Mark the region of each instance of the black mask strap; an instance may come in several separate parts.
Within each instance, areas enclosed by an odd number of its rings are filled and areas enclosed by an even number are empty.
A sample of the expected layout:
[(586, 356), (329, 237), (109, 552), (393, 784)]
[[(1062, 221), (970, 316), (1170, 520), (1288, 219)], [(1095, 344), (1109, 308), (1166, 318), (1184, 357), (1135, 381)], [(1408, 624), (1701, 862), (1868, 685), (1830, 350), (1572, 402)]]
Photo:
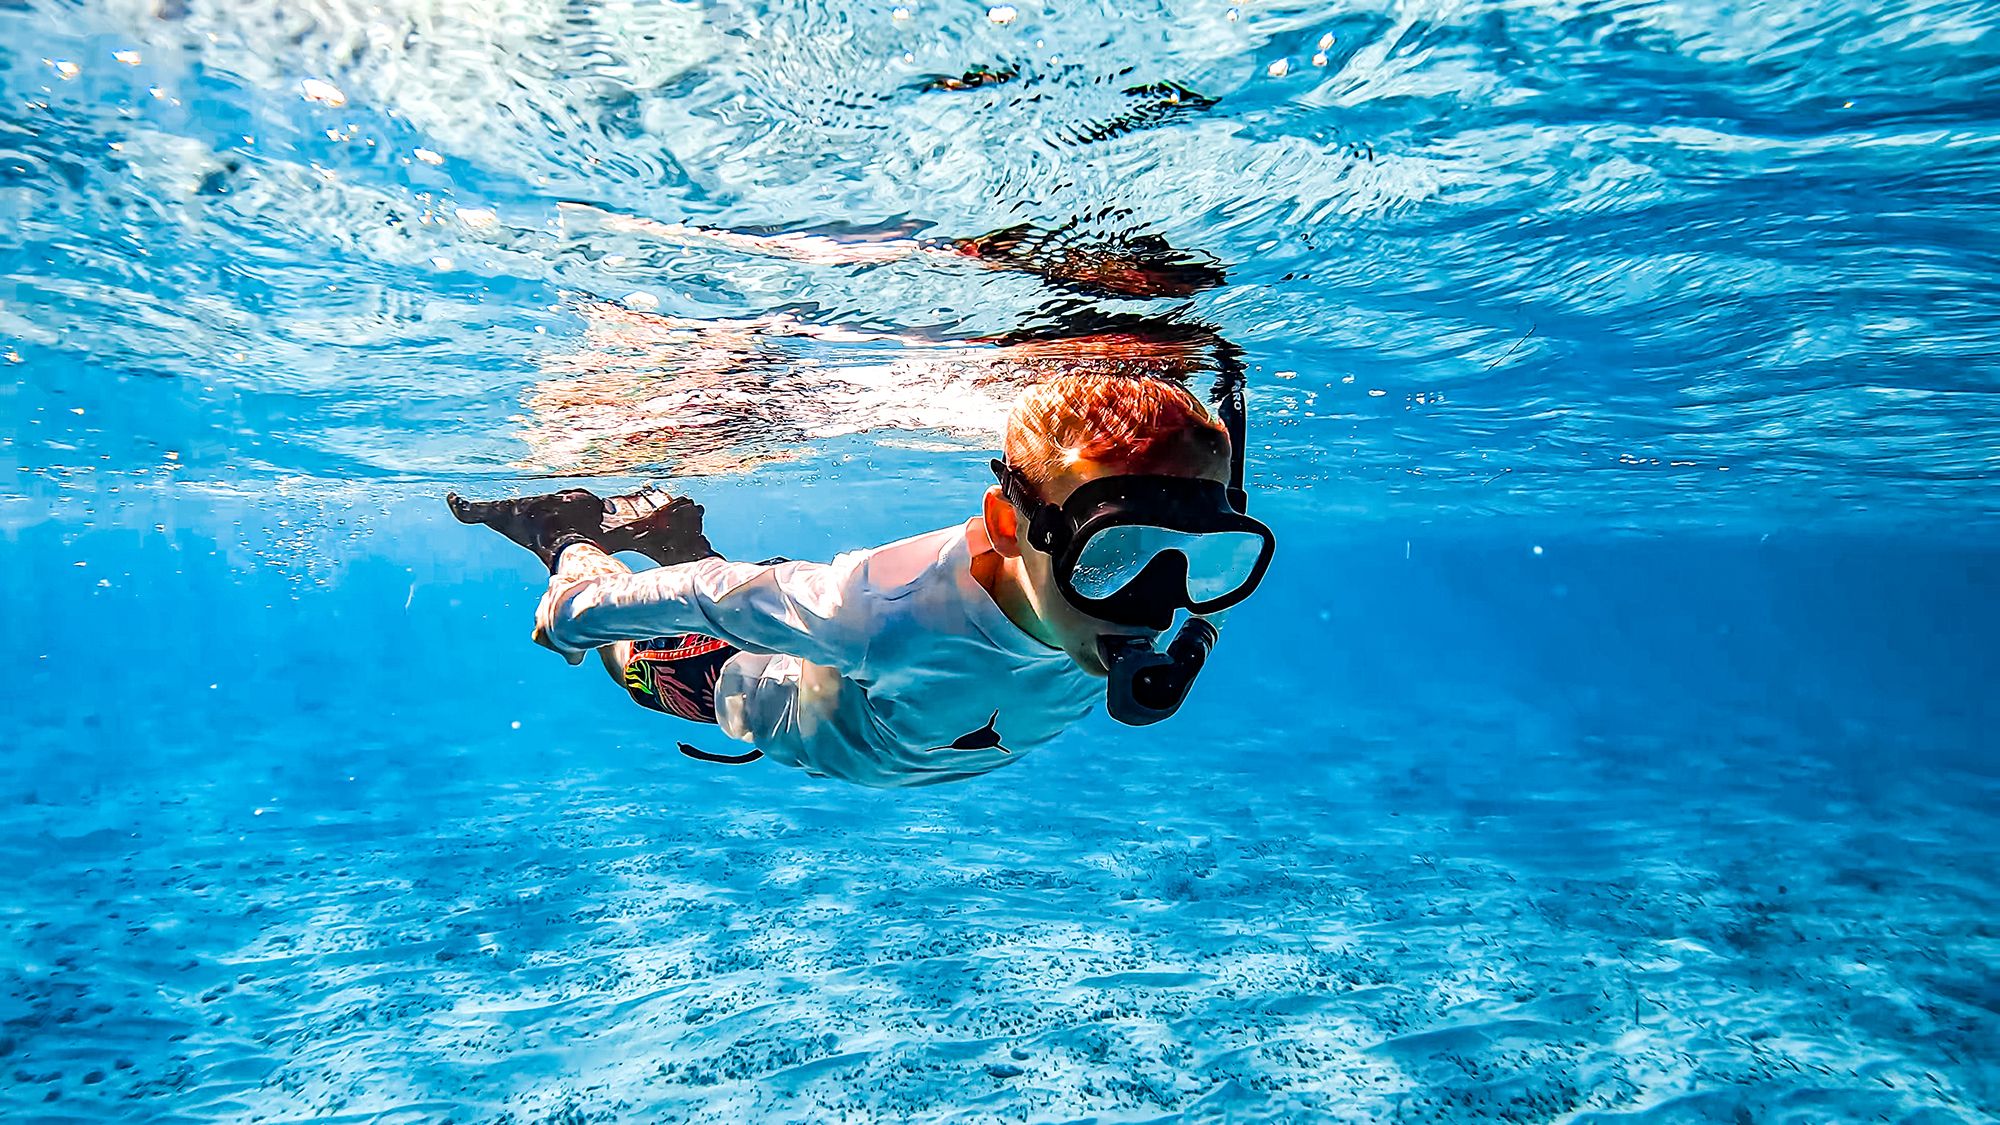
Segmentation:
[(1021, 513), (1027, 517), (1026, 540), (1045, 554), (1055, 554), (1067, 543), (1068, 529), (1060, 507), (1041, 498), (1023, 474), (1003, 460), (997, 458), (990, 460), (990, 466), (1000, 484), (1003, 496)]
[(1247, 413), (1245, 390), (1247, 375), (1241, 348), (1218, 335), (1214, 340), (1219, 374), (1211, 389), (1210, 396), (1231, 443), (1231, 460), (1228, 493), (1229, 503), (1240, 513), (1247, 512), (1247, 493), (1244, 486), (1245, 466), (1246, 417)]
[(994, 458), (988, 463), (1002, 489), (1003, 498), (1024, 511), (1031, 511), (1040, 502), (1017, 470), (1001, 458)]

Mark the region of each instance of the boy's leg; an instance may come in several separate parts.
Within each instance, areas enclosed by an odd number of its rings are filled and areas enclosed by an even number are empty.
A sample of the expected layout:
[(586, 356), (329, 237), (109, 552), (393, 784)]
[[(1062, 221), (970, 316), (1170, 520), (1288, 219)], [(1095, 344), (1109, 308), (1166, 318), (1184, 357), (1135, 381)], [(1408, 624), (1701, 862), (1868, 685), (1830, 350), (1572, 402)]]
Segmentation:
[(623, 687), (625, 681), (624, 670), (634, 649), (633, 642), (626, 641), (600, 647), (597, 651), (601, 661), (608, 675)]
[[(611, 552), (627, 550), (642, 554), (662, 565), (675, 565), (718, 556), (702, 532), (702, 508), (690, 500), (649, 486), (631, 494), (602, 498), (583, 490), (489, 502), (467, 501), (452, 493), (446, 498), (460, 522), (484, 524), (533, 551), (551, 567), (551, 583), (558, 588), (589, 579), (625, 575), (632, 571)], [(714, 691), (723, 664), (740, 650), (718, 639), (692, 633), (600, 646), (597, 651), (608, 673), (644, 707), (693, 721), (715, 723)], [(572, 663), (581, 663), (583, 654), (566, 654)], [(537, 641), (545, 643), (537, 625)]]
[[(596, 651), (608, 674), (643, 707), (695, 722), (715, 723), (714, 691), (723, 664), (740, 651), (726, 642), (698, 634), (688, 633), (633, 642), (627, 641), (600, 646)], [(580, 545), (562, 552), (552, 582), (561, 583), (631, 573), (624, 563), (593, 545)]]
[[(604, 646), (598, 651), (607, 671), (642, 706), (696, 722), (715, 723), (714, 689), (723, 664), (739, 650), (718, 639), (691, 633)], [(648, 487), (630, 495), (608, 498), (608, 517), (619, 523), (603, 540), (610, 550), (633, 550), (664, 566), (718, 556), (702, 532), (703, 509), (690, 500)]]

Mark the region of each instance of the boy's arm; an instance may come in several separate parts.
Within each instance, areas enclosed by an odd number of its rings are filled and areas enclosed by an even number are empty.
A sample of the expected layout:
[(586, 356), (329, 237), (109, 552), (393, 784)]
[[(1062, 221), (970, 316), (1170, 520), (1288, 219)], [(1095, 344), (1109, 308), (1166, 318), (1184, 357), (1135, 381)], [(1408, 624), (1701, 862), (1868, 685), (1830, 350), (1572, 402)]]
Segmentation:
[(799, 561), (767, 566), (712, 558), (635, 573), (593, 545), (579, 543), (563, 551), (560, 564), (538, 608), (534, 639), (578, 664), (588, 651), (606, 644), (688, 632), (717, 638), (752, 653), (783, 654), (848, 671), (858, 666), (866, 652), (869, 626), (845, 608), (840, 566)]

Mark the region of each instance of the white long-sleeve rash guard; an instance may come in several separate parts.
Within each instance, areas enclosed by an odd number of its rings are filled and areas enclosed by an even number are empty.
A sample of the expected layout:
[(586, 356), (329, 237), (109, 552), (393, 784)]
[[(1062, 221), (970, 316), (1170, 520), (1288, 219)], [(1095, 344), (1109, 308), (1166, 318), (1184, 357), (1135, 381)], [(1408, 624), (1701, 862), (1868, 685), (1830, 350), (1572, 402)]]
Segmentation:
[(711, 559), (634, 573), (597, 552), (575, 547), (564, 558), (587, 554), (589, 564), (557, 571), (537, 613), (549, 646), (572, 657), (609, 643), (690, 632), (719, 638), (743, 650), (724, 665), (716, 689), (718, 726), (731, 738), (753, 744), (774, 760), (874, 788), (925, 785), (978, 775), (1011, 763), (1088, 713), (1104, 687), (1063, 652), (1043, 645), (1013, 624), (971, 574), (972, 557), (991, 548), (980, 517), (964, 525), (837, 557), (831, 564), (792, 562), (766, 566)]

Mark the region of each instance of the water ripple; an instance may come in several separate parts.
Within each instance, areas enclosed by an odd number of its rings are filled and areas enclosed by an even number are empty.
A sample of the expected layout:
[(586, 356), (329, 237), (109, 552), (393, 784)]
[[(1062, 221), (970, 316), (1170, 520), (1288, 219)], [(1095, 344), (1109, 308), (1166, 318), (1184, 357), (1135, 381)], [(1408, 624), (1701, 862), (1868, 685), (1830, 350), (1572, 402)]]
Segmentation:
[[(1990, 526), (2000, 500), (1984, 482), (2000, 439), (1991, 402), (2000, 247), (1978, 234), (2000, 222), (1996, 15), (1977, 3), (1682, 5), (1661, 2), (1366, 4), (1342, 9), (1146, 6), (584, 6), (513, 2), (471, 10), (340, 2), (282, 9), (230, 0), (127, 1), (82, 10), (45, 2), (1, 11), (0, 224), (1, 341), (23, 388), (6, 409), (60, 423), (59, 397), (86, 392), (73, 361), (204, 387), (180, 425), (285, 415), (282, 434), (230, 434), (243, 459), (279, 472), (446, 473), (520, 462), (537, 429), (508, 426), (582, 334), (577, 308), (631, 297), (664, 316), (741, 319), (786, 314), (826, 327), (964, 337), (1006, 335), (1074, 294), (1022, 272), (965, 269), (938, 256), (823, 262), (580, 222), (568, 201), (646, 222), (723, 231), (885, 231), (943, 241), (1115, 212), (1107, 238), (1150, 235), (1226, 266), (1230, 282), (1181, 308), (1248, 350), (1267, 450), (1253, 474), (1376, 499), (1373, 510), (1591, 511), (1625, 521), (1853, 518)], [(825, 405), (804, 392), (729, 415), (786, 436), (777, 455), (810, 455), (818, 433), (968, 430), (888, 401), (824, 428)], [(1699, 488), (1660, 473), (1607, 490), (1602, 475), (1624, 455), (1716, 469)], [(42, 468), (74, 465), (79, 433), (54, 430), (23, 457)]]

